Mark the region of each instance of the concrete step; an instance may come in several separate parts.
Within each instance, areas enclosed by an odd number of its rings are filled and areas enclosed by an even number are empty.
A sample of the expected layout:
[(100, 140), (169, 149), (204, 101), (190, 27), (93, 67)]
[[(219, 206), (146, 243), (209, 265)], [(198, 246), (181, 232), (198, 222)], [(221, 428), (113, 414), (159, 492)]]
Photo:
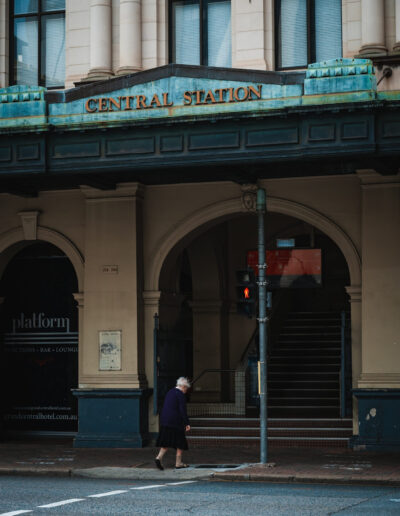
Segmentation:
[[(348, 418), (316, 418), (312, 419), (308, 418), (276, 418), (268, 417), (268, 427), (273, 428), (307, 428), (311, 429), (320, 428), (339, 428), (352, 429), (352, 419)], [(190, 417), (192, 427), (196, 428), (203, 427), (219, 427), (260, 428), (260, 418), (236, 417)]]
[[(274, 437), (268, 437), (268, 446), (271, 447), (323, 447), (348, 448), (349, 438), (345, 437)], [(259, 437), (252, 436), (238, 437), (225, 437), (217, 436), (213, 437), (201, 436), (187, 436), (189, 446), (194, 448), (211, 447), (260, 447), (260, 441)]]
[[(329, 438), (335, 437), (344, 438), (350, 438), (352, 435), (352, 430), (345, 428), (298, 428), (276, 427), (274, 428), (268, 427), (268, 437), (285, 437), (290, 438), (307, 437), (305, 438), (316, 437), (320, 438), (324, 437)], [(204, 427), (194, 428), (193, 426), (190, 432), (190, 437), (200, 436), (205, 437), (260, 437), (260, 428), (254, 428), (222, 427)]]

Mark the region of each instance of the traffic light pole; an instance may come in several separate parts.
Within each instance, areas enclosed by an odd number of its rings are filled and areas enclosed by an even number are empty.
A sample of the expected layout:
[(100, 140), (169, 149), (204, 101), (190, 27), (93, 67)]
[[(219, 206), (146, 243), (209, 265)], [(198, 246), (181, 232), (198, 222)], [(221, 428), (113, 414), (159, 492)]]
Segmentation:
[(264, 189), (259, 188), (257, 191), (257, 206), (256, 204), (258, 219), (258, 268), (259, 274), (258, 278), (259, 292), (259, 342), (260, 364), (260, 461), (263, 465), (267, 463), (267, 361), (267, 339), (266, 292), (266, 263), (264, 223), (264, 217), (266, 210), (266, 193)]

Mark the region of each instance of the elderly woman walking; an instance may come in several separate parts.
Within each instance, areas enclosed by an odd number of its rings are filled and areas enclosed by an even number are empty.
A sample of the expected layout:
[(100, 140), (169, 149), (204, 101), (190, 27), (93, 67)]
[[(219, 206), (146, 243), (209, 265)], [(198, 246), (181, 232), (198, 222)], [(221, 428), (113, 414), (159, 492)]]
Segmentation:
[(156, 465), (160, 470), (164, 469), (162, 462), (163, 457), (168, 450), (168, 448), (172, 448), (176, 449), (176, 460), (175, 469), (187, 468), (189, 465), (182, 463), (182, 456), (183, 450), (189, 449), (185, 435), (190, 429), (189, 421), (186, 409), (186, 400), (185, 395), (190, 387), (190, 382), (186, 377), (181, 377), (177, 380), (176, 387), (170, 390), (166, 395), (161, 415), (161, 427), (157, 441), (157, 445), (161, 448), (155, 460)]

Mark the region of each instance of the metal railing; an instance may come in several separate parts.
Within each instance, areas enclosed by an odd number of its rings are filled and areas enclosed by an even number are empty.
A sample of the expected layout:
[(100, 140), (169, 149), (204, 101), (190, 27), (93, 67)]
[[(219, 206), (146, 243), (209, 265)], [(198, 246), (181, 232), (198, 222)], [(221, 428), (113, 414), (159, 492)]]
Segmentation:
[(340, 417), (342, 418), (346, 417), (346, 314), (343, 310), (341, 313), (341, 356), (340, 379)]

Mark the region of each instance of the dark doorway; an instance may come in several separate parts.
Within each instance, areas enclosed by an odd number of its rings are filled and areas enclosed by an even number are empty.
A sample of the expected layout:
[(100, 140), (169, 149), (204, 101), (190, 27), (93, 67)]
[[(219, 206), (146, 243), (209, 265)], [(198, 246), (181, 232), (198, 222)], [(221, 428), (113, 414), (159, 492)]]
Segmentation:
[(193, 378), (193, 329), (191, 304), (192, 296), (192, 281), (190, 264), (185, 250), (178, 258), (177, 263), (176, 274), (173, 283), (175, 287), (175, 291), (164, 292), (160, 305), (160, 311), (159, 328), (157, 334), (157, 388), (158, 406), (161, 407), (168, 390), (175, 386), (176, 379), (182, 376)]
[(40, 242), (28, 246), (16, 254), (8, 265), (0, 282), (0, 294), (4, 299), (1, 316), (2, 356), (2, 376), (3, 390), (2, 408), (4, 429), (7, 433), (24, 432), (75, 432), (77, 428), (77, 403), (70, 390), (78, 385), (78, 317), (76, 304), (72, 294), (78, 290), (75, 272), (71, 263), (65, 254), (52, 244)]

